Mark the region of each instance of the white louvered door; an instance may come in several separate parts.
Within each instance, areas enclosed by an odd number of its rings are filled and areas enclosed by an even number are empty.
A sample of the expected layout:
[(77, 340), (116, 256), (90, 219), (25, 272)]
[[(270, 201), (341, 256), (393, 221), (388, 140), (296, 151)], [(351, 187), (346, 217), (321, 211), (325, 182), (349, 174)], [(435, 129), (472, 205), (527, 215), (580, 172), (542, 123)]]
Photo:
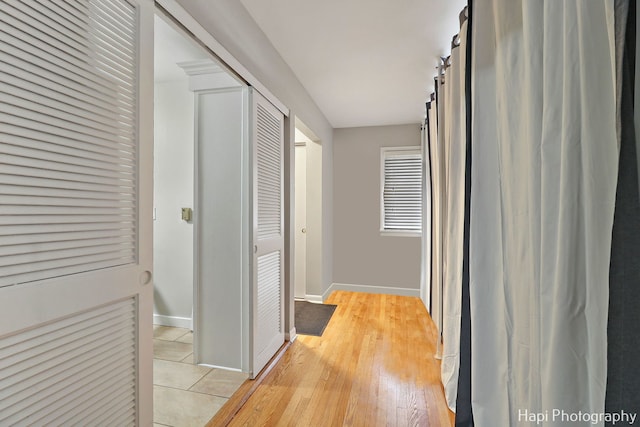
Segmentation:
[(153, 2), (149, 0), (3, 0), (0, 4), (0, 425), (150, 425), (152, 421), (152, 328), (151, 242), (153, 99)]
[(251, 374), (254, 378), (284, 343), (284, 233), (283, 197), (284, 115), (255, 90), (250, 88), (252, 110), (251, 117), (253, 164), (252, 192), (253, 196), (253, 240), (254, 250), (252, 279), (252, 370)]

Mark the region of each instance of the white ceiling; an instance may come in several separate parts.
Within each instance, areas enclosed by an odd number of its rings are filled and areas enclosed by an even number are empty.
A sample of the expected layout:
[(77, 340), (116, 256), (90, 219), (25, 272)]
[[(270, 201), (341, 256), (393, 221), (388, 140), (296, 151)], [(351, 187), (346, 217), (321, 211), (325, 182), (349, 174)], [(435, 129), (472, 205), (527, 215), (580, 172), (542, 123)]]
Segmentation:
[(449, 55), (451, 38), (459, 29), (458, 15), (466, 4), (465, 0), (240, 0), (283, 58), (289, 65), (333, 126), (337, 128), (423, 122), (424, 104), (433, 89), (433, 82), (439, 57)]

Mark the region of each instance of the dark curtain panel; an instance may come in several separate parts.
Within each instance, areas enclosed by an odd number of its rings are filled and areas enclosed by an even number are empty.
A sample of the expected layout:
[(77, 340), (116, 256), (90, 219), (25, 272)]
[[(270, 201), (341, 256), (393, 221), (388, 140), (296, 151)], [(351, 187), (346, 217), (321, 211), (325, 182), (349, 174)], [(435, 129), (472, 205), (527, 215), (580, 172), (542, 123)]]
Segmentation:
[[(434, 237), (439, 230), (435, 230), (435, 226), (432, 215), (431, 251), (431, 257), (432, 261), (431, 272), (431, 288), (438, 285), (441, 290), (441, 283), (435, 278), (433, 257), (437, 250)], [(434, 96), (437, 108), (438, 103), (439, 85), (439, 80), (437, 76), (434, 80)], [(433, 292), (430, 298), (429, 314), (435, 322), (436, 319), (433, 319)], [(430, 157), (431, 167), (435, 164), (437, 153), (437, 149), (436, 152), (430, 153)], [(432, 185), (432, 193), (433, 195), (434, 171), (432, 167), (430, 173)], [(436, 129), (438, 126), (438, 122), (439, 116), (436, 110), (435, 119)], [(433, 197), (432, 200), (432, 214), (434, 211)], [(441, 333), (437, 338), (441, 340)], [(436, 197), (440, 197), (439, 193)], [(438, 74), (440, 71), (438, 67)]]
[[(425, 146), (426, 152), (424, 156), (425, 161), (427, 161), (429, 166), (429, 176), (425, 178), (430, 181), (430, 187), (432, 193), (429, 197), (433, 198), (433, 185), (431, 151), (431, 138), (429, 112), (431, 110), (432, 106), (431, 102), (426, 102), (426, 116), (424, 124), (424, 129), (426, 133), (426, 142)], [(433, 201), (430, 205), (431, 209), (430, 215), (431, 221), (431, 240), (428, 244), (432, 246), (430, 259), (427, 261), (431, 264), (430, 271), (430, 277), (426, 279), (429, 281), (430, 285), (427, 291), (429, 295), (429, 305), (427, 308), (430, 316), (432, 312), (432, 305), (431, 288), (433, 285), (433, 273), (432, 275), (433, 267), (433, 237), (434, 233), (433, 222)]]
[[(640, 202), (638, 182), (637, 146), (634, 125), (635, 60), (636, 47), (636, 2), (630, 0), (626, 23), (624, 54), (622, 66), (621, 143), (618, 180), (612, 238), (608, 329), (608, 373), (605, 408), (606, 412), (640, 412), (640, 358), (638, 354), (640, 347), (640, 311), (638, 307), (640, 300), (640, 226)], [(617, 22), (618, 26), (625, 22)]]
[(465, 201), (464, 224), (463, 251), (462, 292), (460, 349), (460, 364), (458, 382), (458, 393), (456, 401), (456, 426), (474, 426), (471, 400), (471, 329), (469, 287), (470, 278), (469, 273), (469, 241), (471, 178), (471, 162), (472, 124), (471, 120), (472, 114), (471, 89), (471, 52), (472, 30), (472, 0), (468, 0), (466, 53), (465, 90), (466, 124), (466, 150), (465, 173)]

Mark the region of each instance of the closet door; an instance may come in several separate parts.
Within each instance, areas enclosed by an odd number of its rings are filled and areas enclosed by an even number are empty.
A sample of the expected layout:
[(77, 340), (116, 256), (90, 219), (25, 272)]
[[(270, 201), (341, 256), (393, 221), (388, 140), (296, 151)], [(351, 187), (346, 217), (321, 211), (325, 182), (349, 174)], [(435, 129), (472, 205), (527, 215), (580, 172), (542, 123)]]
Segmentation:
[(150, 425), (152, 421), (152, 324), (151, 245), (153, 68), (153, 2), (144, 0), (6, 1), (0, 2), (0, 229), (0, 425)]
[(253, 256), (252, 287), (252, 351), (251, 374), (253, 379), (259, 373), (284, 342), (284, 236), (283, 193), (284, 115), (254, 89), (250, 89), (251, 104), (252, 184), (253, 204), (252, 208), (253, 226), (252, 240), (254, 252)]

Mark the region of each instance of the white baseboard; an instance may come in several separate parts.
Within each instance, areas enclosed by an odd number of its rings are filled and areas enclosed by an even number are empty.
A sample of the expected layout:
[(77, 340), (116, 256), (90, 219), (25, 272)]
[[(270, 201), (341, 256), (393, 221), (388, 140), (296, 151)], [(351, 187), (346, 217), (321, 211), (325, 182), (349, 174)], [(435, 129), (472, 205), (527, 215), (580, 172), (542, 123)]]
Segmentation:
[(305, 297), (306, 301), (314, 303), (323, 303), (324, 299), (324, 295), (320, 295), (306, 294)]
[(192, 318), (179, 317), (154, 314), (153, 317), (153, 323), (157, 325), (167, 326), (172, 327), (177, 327), (189, 329), (192, 329)]
[(241, 369), (228, 367), (215, 365), (206, 364), (202, 363), (203, 364), (198, 364), (196, 365), (201, 366), (216, 369), (224, 370), (234, 372), (243, 372)]
[(296, 340), (297, 336), (296, 328), (294, 326), (289, 332), (285, 332), (285, 340), (290, 342), (294, 342)]
[(347, 291), (379, 294), (383, 294), (403, 296), (420, 297), (420, 289), (404, 288), (385, 286), (364, 285), (356, 284), (333, 283), (325, 293), (323, 296), (323, 300), (327, 298), (333, 291), (340, 290)]

